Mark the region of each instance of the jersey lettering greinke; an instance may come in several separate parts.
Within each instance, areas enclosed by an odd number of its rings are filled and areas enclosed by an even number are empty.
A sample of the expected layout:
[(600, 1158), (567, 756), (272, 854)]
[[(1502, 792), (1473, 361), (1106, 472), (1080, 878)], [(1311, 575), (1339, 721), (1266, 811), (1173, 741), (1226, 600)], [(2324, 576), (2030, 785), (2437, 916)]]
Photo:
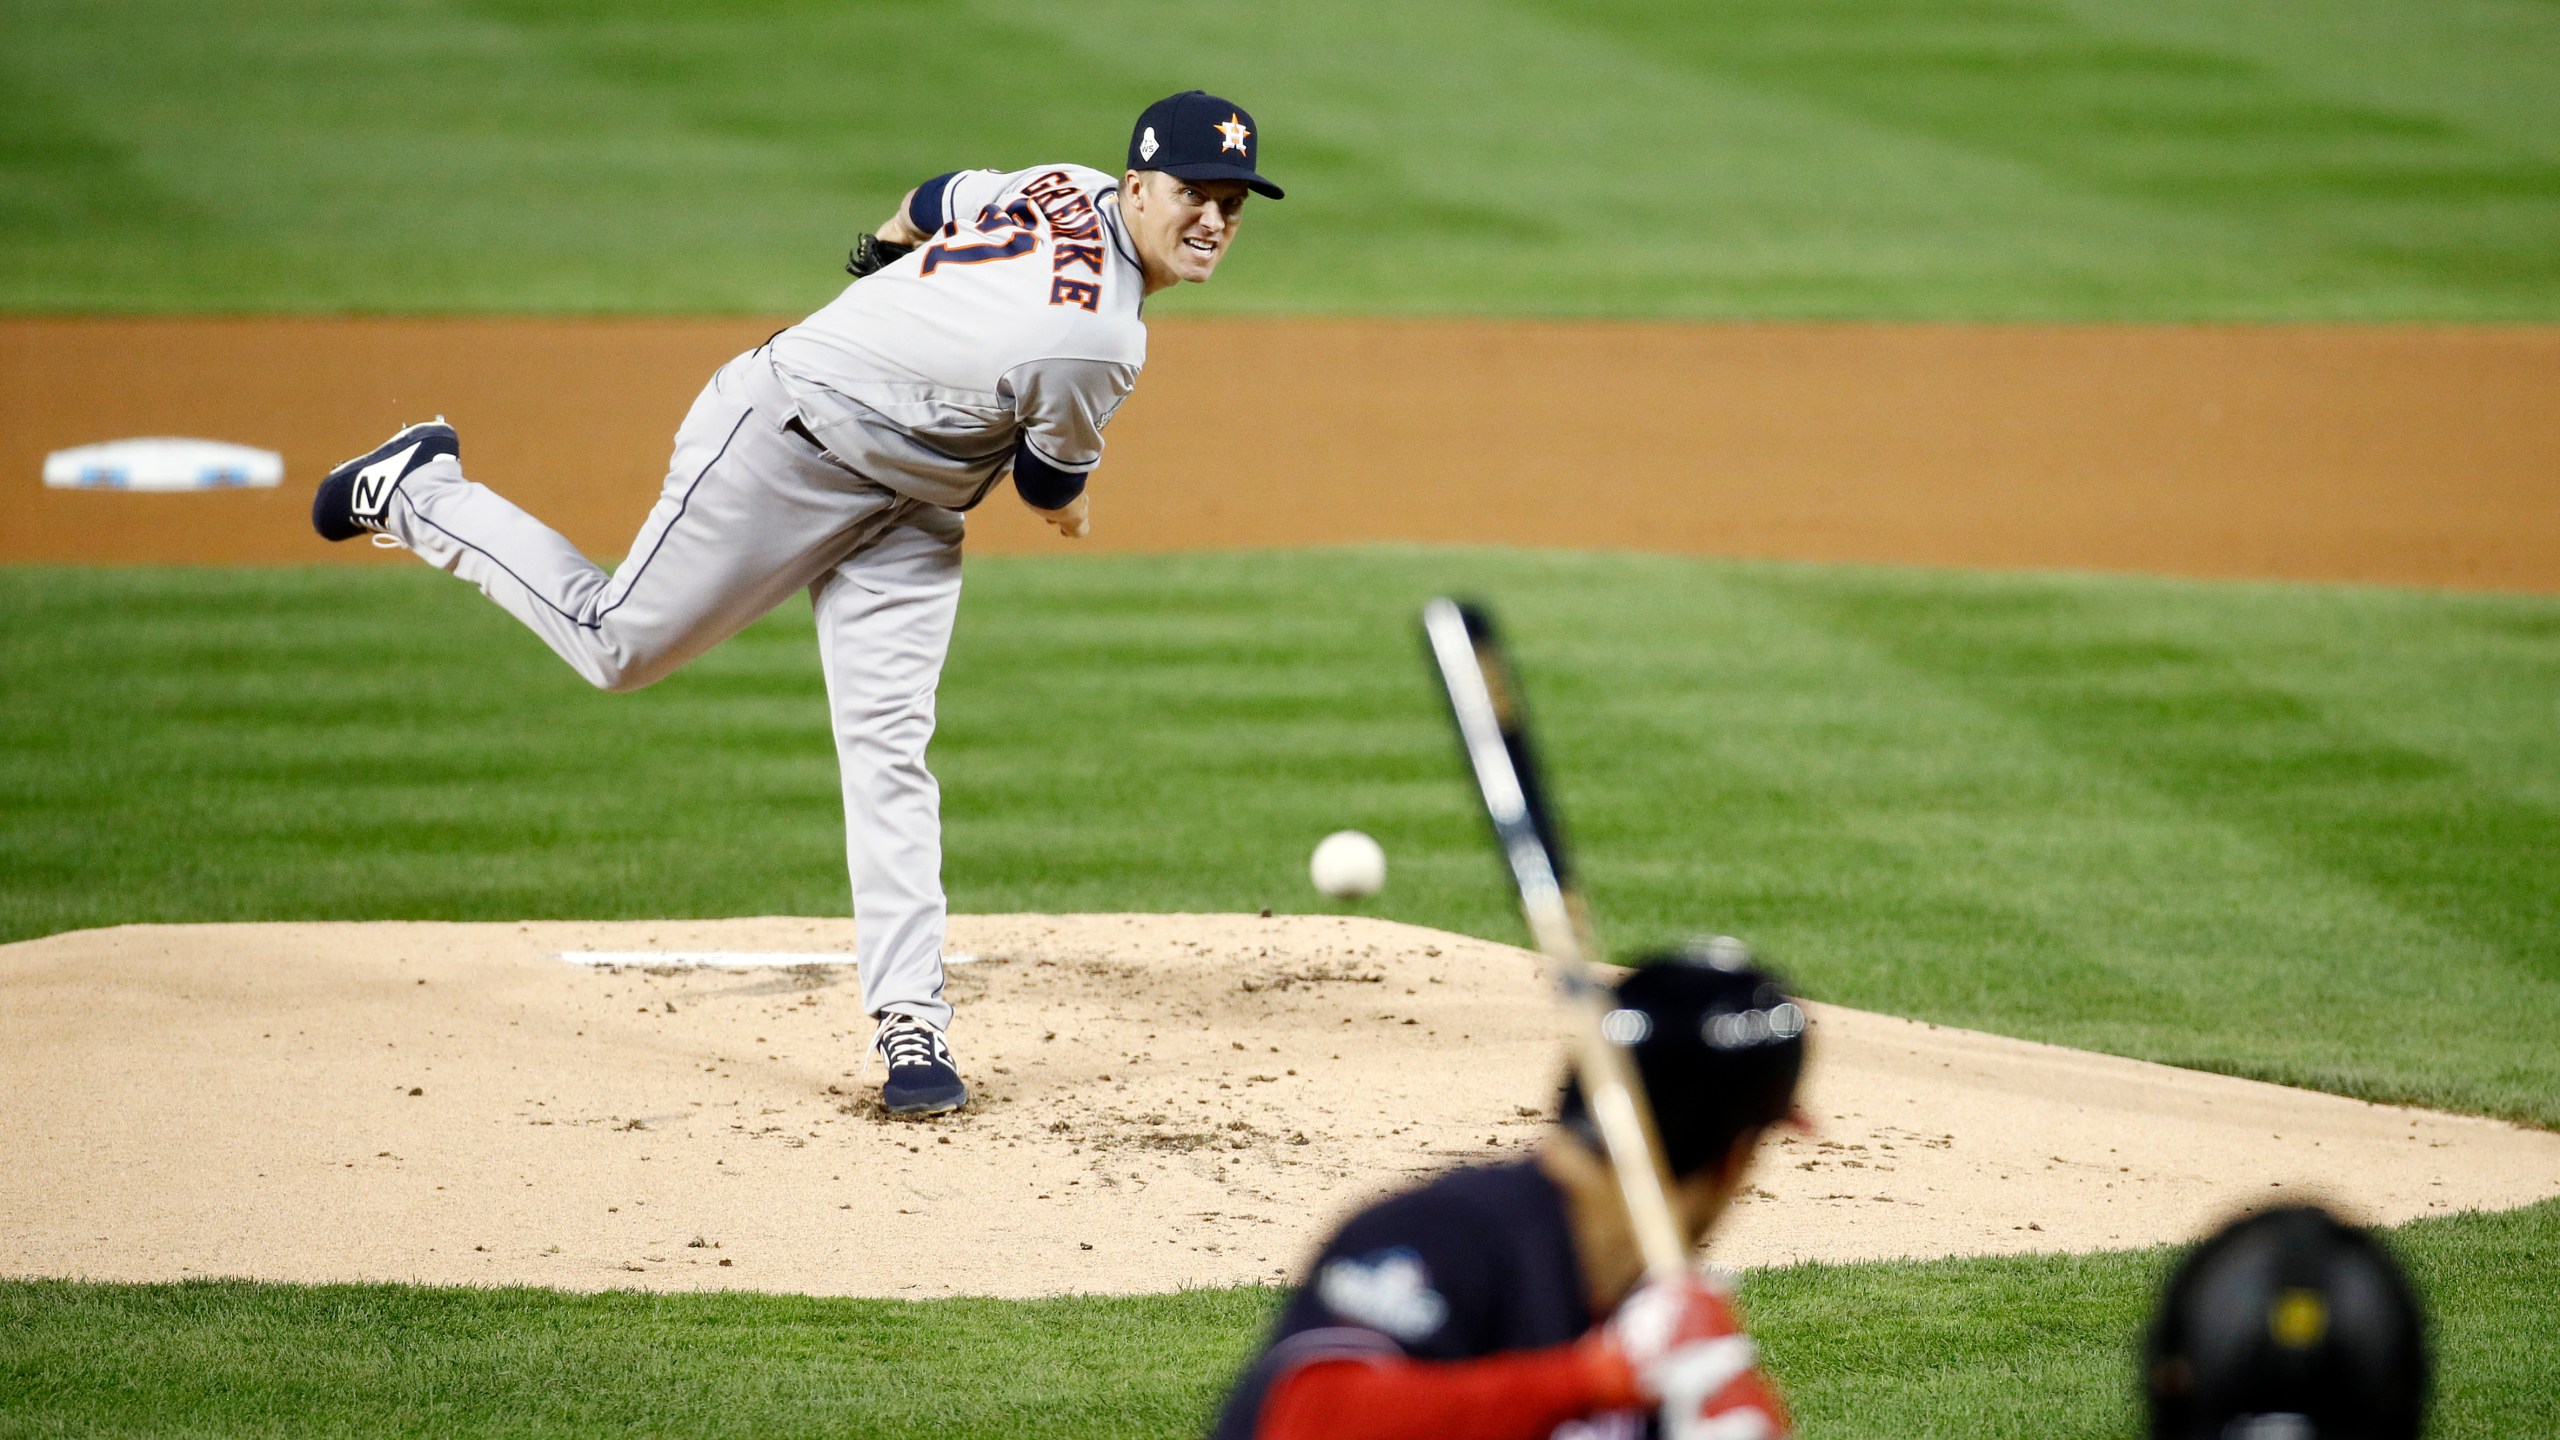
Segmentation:
[(1086, 166), (1048, 165), (1011, 173), (959, 172), (918, 186), (908, 217), (932, 237), (908, 255), (851, 285), (834, 301), (772, 340), (771, 360), (811, 434), (840, 462), (873, 481), (928, 503), (967, 509), (1016, 461), (1017, 445), (1048, 470), (1081, 477), (1100, 463), (1104, 427), (1133, 388), (1145, 360), (1143, 271), (1120, 216), (1117, 182)]

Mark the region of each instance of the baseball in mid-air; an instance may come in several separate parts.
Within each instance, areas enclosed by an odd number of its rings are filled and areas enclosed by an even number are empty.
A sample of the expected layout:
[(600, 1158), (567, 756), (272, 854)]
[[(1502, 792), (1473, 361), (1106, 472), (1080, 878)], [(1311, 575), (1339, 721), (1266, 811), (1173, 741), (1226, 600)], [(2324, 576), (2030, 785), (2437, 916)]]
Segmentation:
[(1315, 889), (1331, 899), (1344, 900), (1366, 898), (1381, 891), (1386, 879), (1386, 856), (1380, 844), (1370, 836), (1357, 830), (1342, 830), (1327, 836), (1317, 845), (1311, 857), (1310, 873)]

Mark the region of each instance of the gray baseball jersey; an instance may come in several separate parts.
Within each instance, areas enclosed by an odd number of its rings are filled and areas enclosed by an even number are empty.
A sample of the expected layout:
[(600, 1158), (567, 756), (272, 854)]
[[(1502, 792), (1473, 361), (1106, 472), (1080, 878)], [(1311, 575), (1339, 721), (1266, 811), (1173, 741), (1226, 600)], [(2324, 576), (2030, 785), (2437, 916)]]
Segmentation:
[(1130, 392), (1144, 363), (1143, 273), (1120, 220), (1117, 183), (1086, 166), (1050, 165), (1011, 173), (963, 172), (927, 182), (909, 204), (909, 219), (934, 237), (903, 258), (845, 289), (838, 299), (772, 340), (774, 364), (814, 436), (851, 469), (909, 496), (956, 509), (972, 507), (1010, 465), (1024, 483), (1025, 499), (1055, 507), (1035, 482), (1089, 473), (1101, 460), (1104, 427)]

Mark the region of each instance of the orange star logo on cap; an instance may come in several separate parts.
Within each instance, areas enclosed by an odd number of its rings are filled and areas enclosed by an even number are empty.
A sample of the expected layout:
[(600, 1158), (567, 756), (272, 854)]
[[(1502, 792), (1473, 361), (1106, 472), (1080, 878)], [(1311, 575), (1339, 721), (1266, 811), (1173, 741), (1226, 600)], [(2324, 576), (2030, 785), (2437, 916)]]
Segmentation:
[(1241, 153), (1247, 153), (1245, 142), (1252, 132), (1242, 123), (1239, 115), (1232, 111), (1229, 120), (1218, 124), (1214, 127), (1224, 136), (1220, 152), (1231, 149)]

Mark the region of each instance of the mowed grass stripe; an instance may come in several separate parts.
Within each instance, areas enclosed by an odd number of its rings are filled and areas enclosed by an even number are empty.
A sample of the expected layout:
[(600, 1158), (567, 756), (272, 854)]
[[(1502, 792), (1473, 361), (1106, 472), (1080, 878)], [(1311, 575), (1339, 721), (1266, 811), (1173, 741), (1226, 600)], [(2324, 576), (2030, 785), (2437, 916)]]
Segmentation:
[[(0, 1436), (129, 1434), (569, 1437), (642, 1433), (712, 1436), (1175, 1437), (1196, 1436), (1277, 1301), (1267, 1289), (1208, 1290), (1156, 1297), (895, 1302), (736, 1294), (666, 1295), (205, 1282), (150, 1286), (0, 1280)], [(1805, 1434), (1883, 1440), (2097, 1440), (2136, 1433), (2138, 1337), (2175, 1252), (2142, 1252), (1789, 1268), (1747, 1276), (1743, 1306)], [(2505, 1214), (2424, 1221), (2388, 1234), (2429, 1309), (2437, 1384), (2431, 1435), (2443, 1440), (2547, 1436), (2560, 1426), (2560, 1341), (2537, 1317), (2560, 1270), (2560, 1201)]]
[(2072, 319), (2544, 320), (2560, 318), (2559, 14), (2518, 0), (2151, 3), (2128, 0), (1775, 0), (1373, 5), (1344, 0), (1174, 8), (1111, 0), (1043, 8), (960, 0), (841, 6), (802, 0), (403, 0), (351, 9), (299, 0), (0, 0), (0, 308), (60, 311), (799, 313), (831, 295), (845, 247), (916, 181), (953, 168), (1073, 159), (1115, 169), (1140, 106), (1196, 83), (1253, 107), (1288, 201), (1258, 206), (1217, 284), (1167, 300), (1183, 312)]
[(233, 1281), (142, 1287), (0, 1280), (0, 1321), (14, 1341), (0, 1356), (0, 1436), (119, 1434), (564, 1437), (638, 1434), (743, 1437), (968, 1435), (1175, 1436), (1195, 1431), (1206, 1392), (1265, 1314), (1269, 1297), (1257, 1290), (1204, 1291), (1142, 1299), (835, 1301), (747, 1293), (693, 1296), (388, 1286), (265, 1286)]
[[(2048, 575), (2002, 576), (1596, 555), (1386, 550), (974, 562), (940, 709), (950, 895), (961, 911), (1318, 910), (1303, 864), (1318, 837), (1354, 825), (1386, 843), (1392, 879), (1374, 914), (1503, 939), (1519, 931), (1417, 649), (1418, 603), (1443, 590), (1489, 597), (1512, 630), (1604, 933), (1625, 951), (1709, 930), (1746, 935), (1814, 997), (1952, 1024), (2321, 1088), (2560, 1125), (2560, 947), (2546, 858), (2560, 851), (2559, 602), (2538, 598)], [(837, 780), (806, 607), (792, 605), (646, 693), (598, 695), (471, 590), (426, 572), (21, 570), (0, 575), (0, 936), (142, 920), (716, 916), (846, 910)]]

